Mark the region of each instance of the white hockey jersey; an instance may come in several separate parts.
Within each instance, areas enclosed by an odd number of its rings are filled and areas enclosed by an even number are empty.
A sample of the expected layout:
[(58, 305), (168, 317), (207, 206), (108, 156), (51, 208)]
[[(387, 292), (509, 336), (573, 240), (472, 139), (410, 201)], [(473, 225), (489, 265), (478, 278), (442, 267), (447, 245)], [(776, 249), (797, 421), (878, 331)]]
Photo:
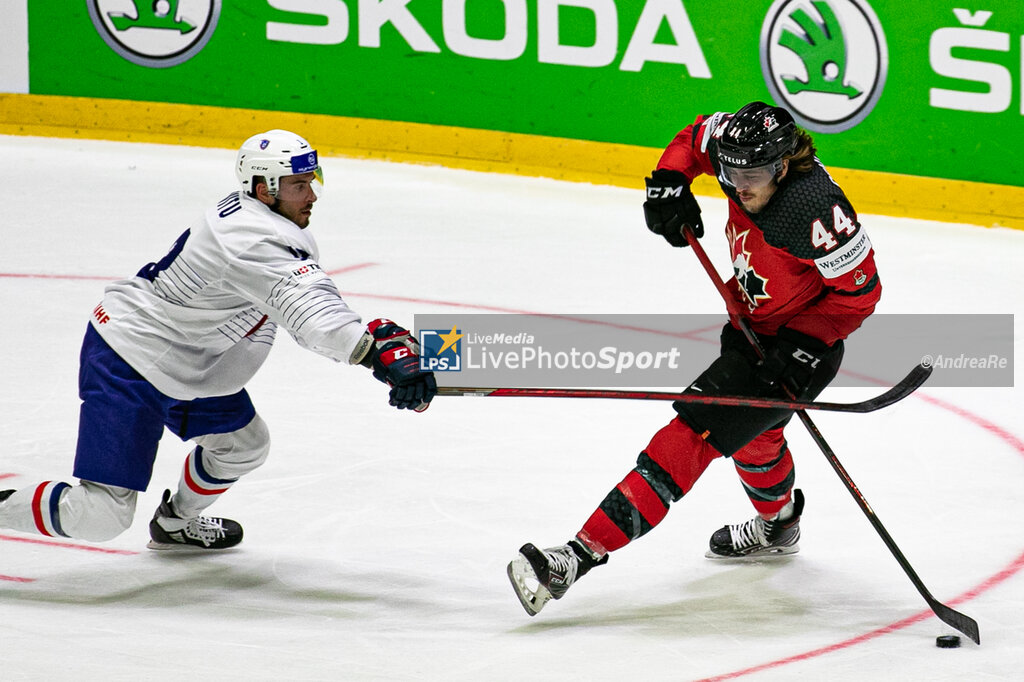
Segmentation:
[(113, 349), (162, 393), (179, 400), (232, 394), (244, 387), (266, 359), (280, 324), (302, 346), (337, 361), (347, 361), (364, 330), (360, 316), (349, 308), (328, 275), (320, 268), (318, 247), (310, 231), (275, 213), (258, 200), (237, 192), (226, 197), (181, 235), (164, 258), (143, 268), (135, 277), (115, 282), (106, 288), (102, 301), (94, 311), (91, 323)]

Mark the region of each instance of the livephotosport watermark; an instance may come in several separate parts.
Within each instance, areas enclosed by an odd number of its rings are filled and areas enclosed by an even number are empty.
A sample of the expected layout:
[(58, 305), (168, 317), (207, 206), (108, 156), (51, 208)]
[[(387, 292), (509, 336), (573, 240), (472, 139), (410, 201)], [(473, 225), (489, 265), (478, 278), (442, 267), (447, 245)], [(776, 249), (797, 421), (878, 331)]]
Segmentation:
[[(592, 388), (665, 387), (680, 389), (688, 385), (720, 355), (719, 337), (727, 320), (724, 315), (611, 315), (432, 314), (415, 316), (416, 336), (421, 345), (421, 368), (436, 372), (439, 385), (458, 387), (588, 387)], [(871, 315), (847, 340), (843, 367), (831, 386), (892, 386), (919, 362), (934, 368), (926, 386), (1013, 386), (1013, 315)]]
[(654, 351), (634, 351), (607, 345), (595, 350), (585, 350), (572, 346), (565, 350), (557, 349), (551, 350), (538, 343), (534, 335), (525, 333), (463, 334), (456, 326), (449, 330), (420, 330), (420, 342), (423, 348), (421, 368), (436, 371), (487, 370), (586, 370), (609, 371), (617, 375), (631, 369), (655, 369), (676, 370), (680, 368), (681, 351), (676, 347)]

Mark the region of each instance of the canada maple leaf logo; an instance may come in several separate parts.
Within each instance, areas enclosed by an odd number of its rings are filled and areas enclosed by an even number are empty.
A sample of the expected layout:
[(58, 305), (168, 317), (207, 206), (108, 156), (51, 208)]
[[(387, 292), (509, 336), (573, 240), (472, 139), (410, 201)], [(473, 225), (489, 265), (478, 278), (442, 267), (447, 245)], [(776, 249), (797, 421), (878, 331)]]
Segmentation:
[(739, 232), (734, 224), (730, 224), (727, 234), (731, 247), (732, 263), (735, 276), (741, 292), (751, 310), (759, 306), (761, 301), (772, 299), (766, 290), (767, 279), (759, 275), (750, 263), (751, 253), (746, 247), (746, 242), (750, 230)]

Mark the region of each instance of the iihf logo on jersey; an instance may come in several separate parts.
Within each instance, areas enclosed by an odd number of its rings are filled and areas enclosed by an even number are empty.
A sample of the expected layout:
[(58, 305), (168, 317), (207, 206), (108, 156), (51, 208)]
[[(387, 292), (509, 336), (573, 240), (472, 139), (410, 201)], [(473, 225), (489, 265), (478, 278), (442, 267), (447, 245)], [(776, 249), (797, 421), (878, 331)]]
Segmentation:
[(462, 347), (460, 341), (463, 335), (454, 325), (450, 331), (442, 329), (428, 329), (420, 330), (419, 339), (421, 348), (420, 357), (420, 369), (426, 371), (461, 371), (461, 353)]

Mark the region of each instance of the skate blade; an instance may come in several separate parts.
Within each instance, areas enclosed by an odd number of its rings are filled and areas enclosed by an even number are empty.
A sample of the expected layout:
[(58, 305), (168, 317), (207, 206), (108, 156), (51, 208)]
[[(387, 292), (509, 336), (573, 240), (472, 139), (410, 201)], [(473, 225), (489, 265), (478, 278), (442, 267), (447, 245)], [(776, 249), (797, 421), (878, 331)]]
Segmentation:
[(531, 617), (536, 615), (552, 597), (547, 588), (540, 584), (532, 567), (525, 557), (520, 555), (508, 564), (507, 573), (517, 597), (525, 610)]
[(179, 543), (161, 543), (151, 539), (146, 546), (149, 549), (163, 552), (178, 553), (193, 553), (197, 554), (202, 553), (220, 553), (235, 549), (237, 545), (221, 548), (212, 548), (195, 545)]
[(786, 547), (765, 549), (756, 551), (749, 554), (737, 556), (727, 556), (714, 553), (709, 549), (705, 554), (706, 558), (718, 561), (735, 562), (747, 562), (757, 560), (765, 560), (780, 559), (794, 554), (799, 552), (799, 544)]

